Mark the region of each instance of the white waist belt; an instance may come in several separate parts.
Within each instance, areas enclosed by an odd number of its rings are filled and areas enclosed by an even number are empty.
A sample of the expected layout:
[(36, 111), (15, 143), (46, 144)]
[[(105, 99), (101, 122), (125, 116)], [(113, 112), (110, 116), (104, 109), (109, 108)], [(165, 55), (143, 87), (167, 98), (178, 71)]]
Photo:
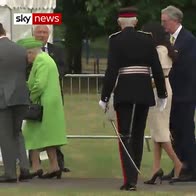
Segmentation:
[(130, 66), (128, 67), (123, 67), (119, 69), (119, 75), (124, 74), (146, 74), (150, 75), (150, 67), (144, 66)]

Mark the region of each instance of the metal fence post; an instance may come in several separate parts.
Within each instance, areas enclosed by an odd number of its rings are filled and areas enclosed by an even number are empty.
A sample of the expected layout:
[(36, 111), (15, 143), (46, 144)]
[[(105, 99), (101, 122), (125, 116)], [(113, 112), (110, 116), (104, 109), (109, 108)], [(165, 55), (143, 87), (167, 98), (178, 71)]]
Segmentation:
[[(82, 92), (81, 88), (82, 80), (83, 78), (87, 79), (87, 93), (89, 96), (90, 92), (90, 78), (95, 78), (96, 82), (96, 94), (99, 94), (99, 84), (100, 86), (99, 78), (103, 78), (104, 76), (104, 74), (66, 74), (65, 77), (70, 79), (70, 90), (71, 96), (73, 93), (73, 78), (78, 78), (78, 93), (81, 94)], [(115, 136), (103, 136), (97, 135), (99, 136), (83, 135), (69, 135), (66, 137), (71, 138), (77, 138), (81, 139), (85, 138), (108, 139), (115, 138)], [(150, 146), (149, 140), (151, 139), (151, 136), (146, 136), (145, 135), (144, 140), (147, 146), (147, 150), (150, 152), (151, 151)], [(62, 80), (62, 84), (63, 88), (65, 86), (64, 81), (65, 80)]]

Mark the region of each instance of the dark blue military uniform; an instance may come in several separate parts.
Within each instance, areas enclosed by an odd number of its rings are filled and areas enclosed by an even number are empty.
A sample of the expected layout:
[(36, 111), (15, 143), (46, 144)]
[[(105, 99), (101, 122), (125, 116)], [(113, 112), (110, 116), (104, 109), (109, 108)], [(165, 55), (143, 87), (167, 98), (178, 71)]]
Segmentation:
[[(156, 49), (153, 43), (151, 35), (141, 32), (137, 32), (133, 27), (125, 27), (122, 31), (112, 35), (109, 40), (108, 66), (105, 75), (101, 97), (101, 101), (108, 102), (111, 93), (114, 88), (114, 105), (117, 115), (119, 133), (123, 136), (127, 136), (130, 132), (130, 128), (133, 105), (135, 103), (135, 111), (131, 136), (129, 142), (126, 137), (121, 137), (124, 143), (138, 168), (140, 168), (141, 159), (142, 159), (144, 133), (149, 106), (155, 105), (154, 95), (151, 81), (150, 72), (152, 71), (159, 98), (166, 98), (167, 96), (164, 77)], [(119, 142), (120, 153), (124, 178), (124, 185), (136, 185), (138, 174), (121, 145)], [(117, 77), (118, 81), (116, 83)]]

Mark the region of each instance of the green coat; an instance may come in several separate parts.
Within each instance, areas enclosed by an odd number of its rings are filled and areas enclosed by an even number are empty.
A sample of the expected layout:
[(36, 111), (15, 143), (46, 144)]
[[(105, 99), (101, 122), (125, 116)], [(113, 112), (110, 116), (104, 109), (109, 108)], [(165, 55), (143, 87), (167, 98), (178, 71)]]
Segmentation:
[(46, 147), (63, 145), (67, 143), (65, 128), (65, 124), (64, 109), (61, 94), (59, 82), (59, 76), (56, 64), (50, 56), (46, 53), (42, 52), (43, 53), (38, 54), (34, 61), (29, 77), (28, 81), (28, 85), (30, 92), (30, 98), (33, 103), (37, 103), (39, 100), (43, 108), (43, 117), (42, 122), (30, 121), (31, 120), (25, 122), (23, 129), (26, 147), (28, 150), (35, 149), (41, 149)]

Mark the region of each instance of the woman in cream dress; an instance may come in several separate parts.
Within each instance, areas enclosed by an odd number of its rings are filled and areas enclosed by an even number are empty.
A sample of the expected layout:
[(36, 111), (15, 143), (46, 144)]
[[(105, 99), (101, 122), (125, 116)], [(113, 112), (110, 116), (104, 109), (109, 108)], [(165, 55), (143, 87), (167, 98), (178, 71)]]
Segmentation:
[[(167, 105), (165, 110), (161, 111), (155, 106), (150, 108), (148, 118), (148, 126), (150, 129), (153, 142), (154, 146), (154, 155), (152, 177), (151, 179), (144, 182), (144, 183), (149, 184), (155, 184), (157, 178), (161, 178), (163, 175), (163, 171), (160, 166), (161, 156), (162, 149), (164, 149), (174, 164), (175, 177), (178, 177), (182, 167), (182, 164), (173, 150), (170, 138), (169, 123), (169, 117), (171, 105), (171, 96), (172, 92), (168, 78), (165, 79), (168, 95)], [(172, 65), (172, 61), (175, 57), (174, 52), (170, 44), (167, 40), (166, 34), (163, 27), (158, 23), (149, 23), (143, 27), (143, 31), (151, 32), (152, 34), (159, 57), (160, 62), (162, 66), (163, 70), (165, 76), (168, 76), (170, 69)], [(156, 90), (154, 87), (155, 98), (157, 98), (156, 94)]]

